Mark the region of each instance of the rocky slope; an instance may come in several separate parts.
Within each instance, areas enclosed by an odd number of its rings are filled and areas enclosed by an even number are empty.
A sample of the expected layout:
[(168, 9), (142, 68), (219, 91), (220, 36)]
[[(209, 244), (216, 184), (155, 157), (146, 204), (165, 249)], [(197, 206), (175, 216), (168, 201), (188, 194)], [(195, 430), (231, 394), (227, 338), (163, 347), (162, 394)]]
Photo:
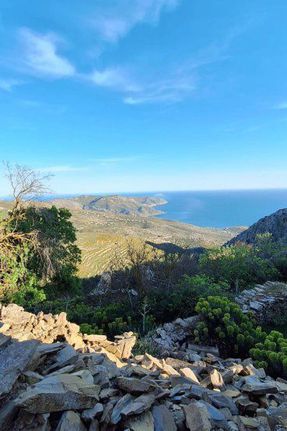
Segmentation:
[(227, 242), (227, 245), (232, 245), (238, 242), (244, 242), (248, 244), (253, 244), (255, 241), (258, 234), (270, 233), (275, 241), (283, 244), (287, 244), (287, 208), (281, 209), (274, 213), (261, 219), (246, 230), (242, 232)]
[[(136, 340), (132, 333), (127, 333), (112, 342), (108, 341), (105, 336), (80, 334), (78, 326), (67, 321), (65, 313), (55, 316), (40, 313), (36, 316), (15, 305), (0, 308), (0, 429), (4, 431), (36, 430), (41, 431), (122, 431), (201, 431), (222, 430), (233, 431), (256, 430), (287, 430), (287, 382), (280, 379), (275, 380), (265, 375), (265, 371), (255, 369), (250, 360), (229, 359), (222, 360), (214, 348), (210, 350), (207, 346), (189, 346), (189, 352), (182, 351), (182, 360), (175, 356), (158, 359), (148, 354), (133, 356), (131, 350)], [(183, 334), (194, 326), (196, 318), (176, 321)]]

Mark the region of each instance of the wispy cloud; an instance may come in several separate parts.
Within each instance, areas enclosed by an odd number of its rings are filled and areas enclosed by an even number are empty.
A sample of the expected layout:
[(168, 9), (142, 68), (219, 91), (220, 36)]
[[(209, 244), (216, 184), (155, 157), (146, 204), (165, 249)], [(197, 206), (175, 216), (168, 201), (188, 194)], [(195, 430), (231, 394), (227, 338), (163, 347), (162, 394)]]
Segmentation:
[(165, 78), (155, 78), (148, 80), (144, 78), (138, 79), (133, 77), (127, 70), (120, 67), (113, 68), (109, 68), (98, 71), (94, 71), (90, 78), (91, 82), (97, 86), (104, 87), (122, 94), (124, 103), (132, 105), (147, 103), (168, 102), (174, 102), (182, 100), (186, 95), (194, 90), (196, 86), (194, 73), (188, 68), (176, 71), (171, 73)]
[(116, 42), (123, 37), (136, 25), (142, 23), (149, 23), (153, 24), (157, 23), (162, 12), (172, 10), (179, 4), (180, 0), (121, 0), (120, 2), (117, 0), (109, 0), (109, 7), (99, 8), (96, 10), (95, 15), (91, 21), (93, 27), (98, 33), (102, 39), (108, 42)]
[(183, 74), (179, 76), (176, 75), (169, 78), (149, 83), (140, 91), (131, 95), (124, 96), (124, 103), (131, 105), (137, 105), (147, 103), (155, 103), (164, 102), (171, 103), (178, 102), (184, 99), (185, 97), (196, 89), (196, 81), (194, 76), (187, 74)]
[(12, 91), (14, 87), (21, 85), (23, 82), (19, 80), (13, 79), (0, 79), (0, 90), (7, 91), (5, 92), (10, 92)]
[(273, 109), (278, 110), (287, 110), (287, 101), (283, 102), (281, 102), (273, 106)]
[(61, 40), (55, 33), (48, 33), (42, 34), (36, 33), (27, 28), (23, 28), (19, 30), (19, 39), (22, 46), (22, 54), (23, 52), (22, 64), (27, 71), (35, 75), (43, 75), (47, 77), (58, 78), (73, 76), (76, 72), (74, 66), (65, 58), (58, 53), (58, 48)]
[(44, 173), (50, 174), (61, 173), (77, 172), (86, 171), (87, 169), (87, 167), (78, 167), (66, 165), (57, 165), (53, 166), (45, 167), (37, 169), (39, 172)]
[(135, 82), (127, 70), (121, 67), (114, 68), (109, 68), (101, 70), (95, 70), (90, 76), (90, 80), (97, 86), (109, 88), (120, 91), (125, 91), (129, 92), (140, 91), (140, 87)]
[(121, 164), (130, 163), (134, 162), (142, 158), (141, 156), (128, 156), (124, 157), (115, 157), (99, 158), (91, 159), (90, 161), (94, 163), (98, 164), (102, 166), (112, 166)]
[(93, 84), (112, 90), (116, 91), (122, 95), (124, 104), (135, 105), (157, 103), (175, 103), (183, 100), (198, 89), (201, 81), (201, 69), (210, 65), (227, 60), (229, 58), (228, 51), (232, 42), (243, 30), (241, 29), (235, 29), (229, 32), (221, 43), (215, 43), (200, 51), (191, 58), (175, 68), (167, 68), (154, 71), (148, 78), (146, 74), (138, 70), (136, 76), (127, 68), (116, 66), (100, 70), (96, 70), (88, 77)]

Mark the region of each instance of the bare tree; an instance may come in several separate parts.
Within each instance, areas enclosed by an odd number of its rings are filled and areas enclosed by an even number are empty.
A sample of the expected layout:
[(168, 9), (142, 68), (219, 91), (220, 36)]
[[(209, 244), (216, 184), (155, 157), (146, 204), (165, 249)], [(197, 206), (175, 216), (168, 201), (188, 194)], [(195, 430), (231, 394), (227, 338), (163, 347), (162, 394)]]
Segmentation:
[(3, 162), (6, 170), (6, 177), (8, 180), (11, 187), (14, 200), (14, 205), (13, 210), (17, 210), (21, 205), (22, 201), (32, 200), (50, 191), (45, 183), (50, 179), (51, 175), (43, 175), (39, 172), (18, 164), (12, 165), (8, 162)]

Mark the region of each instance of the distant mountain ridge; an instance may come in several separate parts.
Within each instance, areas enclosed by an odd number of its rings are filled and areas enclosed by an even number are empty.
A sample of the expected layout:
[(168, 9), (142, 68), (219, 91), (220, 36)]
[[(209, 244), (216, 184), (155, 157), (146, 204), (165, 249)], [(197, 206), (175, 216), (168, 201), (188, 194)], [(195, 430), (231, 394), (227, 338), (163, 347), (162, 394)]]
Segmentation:
[(253, 244), (255, 241), (258, 234), (270, 233), (275, 241), (283, 244), (287, 244), (287, 208), (283, 208), (268, 216), (264, 217), (244, 231), (226, 243), (226, 245), (233, 245), (239, 242), (243, 242), (249, 244)]
[(137, 197), (117, 195), (99, 196), (94, 196), (84, 195), (76, 197), (64, 199), (54, 199), (53, 202), (57, 205), (62, 204), (62, 205), (71, 209), (80, 209), (105, 212), (112, 212), (118, 214), (146, 216), (153, 216), (163, 213), (154, 207), (164, 205), (168, 202), (164, 199), (159, 197), (152, 197), (148, 196), (142, 197)]

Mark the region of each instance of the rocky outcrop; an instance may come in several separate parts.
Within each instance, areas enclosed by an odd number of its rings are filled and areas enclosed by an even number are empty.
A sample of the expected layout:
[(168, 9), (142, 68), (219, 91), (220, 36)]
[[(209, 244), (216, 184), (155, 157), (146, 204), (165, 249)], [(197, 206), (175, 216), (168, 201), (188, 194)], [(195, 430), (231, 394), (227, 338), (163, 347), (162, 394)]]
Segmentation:
[[(214, 430), (239, 431), (257, 430), (276, 431), (287, 429), (287, 382), (282, 379), (275, 380), (265, 375), (264, 369), (257, 370), (250, 360), (226, 359), (219, 358), (216, 349), (203, 346), (187, 345), (188, 360), (171, 357), (159, 359), (147, 353), (135, 356), (131, 354), (131, 346), (135, 337), (130, 333), (117, 338), (115, 342), (109, 342), (105, 336), (80, 334), (77, 326), (68, 322), (64, 313), (57, 316), (26, 313), (20, 306), (1, 307), (0, 360), (0, 431), (51, 431), (198, 431), (210, 431)], [(173, 343), (182, 343), (183, 332), (191, 330), (196, 320), (192, 319), (179, 320), (159, 329), (157, 335), (165, 336), (169, 343), (174, 329)]]
[(258, 322), (264, 321), (265, 323), (270, 320), (272, 322), (272, 317), (276, 315), (276, 313), (285, 313), (287, 297), (287, 283), (273, 282), (268, 281), (263, 285), (257, 285), (252, 289), (247, 289), (242, 292), (235, 299), (235, 300), (245, 313), (252, 312), (257, 318)]
[(285, 244), (287, 245), (287, 208), (281, 209), (274, 213), (261, 219), (246, 230), (242, 232), (238, 235), (230, 240), (226, 245), (233, 245), (239, 242), (243, 242), (249, 244), (254, 244), (256, 240), (256, 236), (259, 234), (269, 233), (272, 234), (273, 240), (278, 243)]

